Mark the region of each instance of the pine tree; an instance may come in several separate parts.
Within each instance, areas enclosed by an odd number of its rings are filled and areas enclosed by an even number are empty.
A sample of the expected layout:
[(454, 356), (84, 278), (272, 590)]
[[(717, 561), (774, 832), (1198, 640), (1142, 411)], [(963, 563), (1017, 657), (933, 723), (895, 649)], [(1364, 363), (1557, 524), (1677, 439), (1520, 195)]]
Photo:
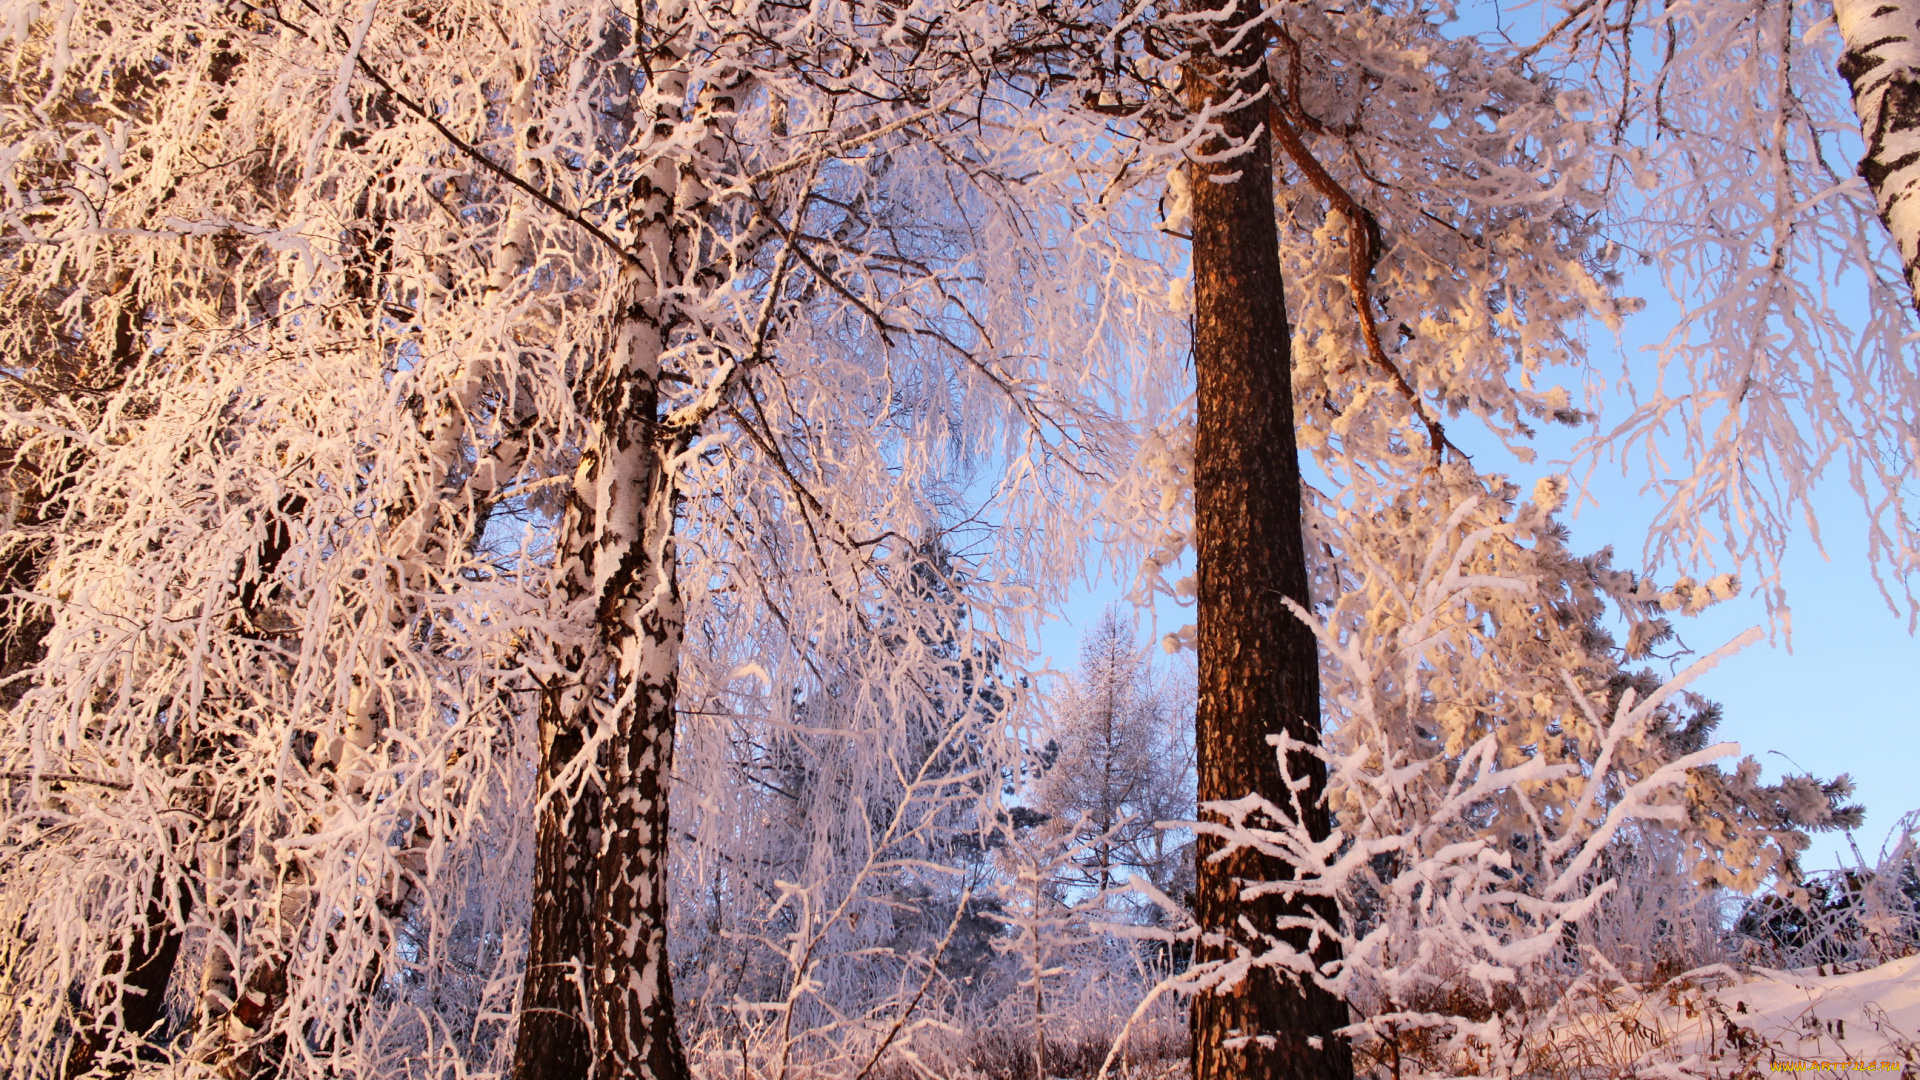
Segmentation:
[[(1643, 590), (1562, 558), (1500, 478), (1448, 459), (1445, 424), (1476, 423), (1524, 458), (1535, 426), (1585, 418), (1556, 376), (1590, 363), (1586, 326), (1627, 317), (1623, 252), (1652, 255), (1688, 306), (1663, 355), (1662, 383), (1598, 445), (1685, 446), (1651, 554), (1692, 563), (1714, 530), (1761, 585), (1826, 464), (1844, 460), (1870, 508), (1873, 559), (1896, 575), (1913, 569), (1911, 307), (1861, 194), (1826, 168), (1847, 115), (1822, 1), (1576, 6), (1524, 43), (1459, 35), (1423, 4), (716, 2), (374, 5), (81, 0), (6, 8), (0, 119), (7, 401), (0, 425), (12, 481), (0, 865), (5, 1070), (30, 1077), (164, 1054), (227, 1076), (373, 1071), (419, 1055), (464, 1070), (544, 1072), (680, 1075), (669, 896), (698, 879), (802, 945), (753, 1004), (784, 1012), (775, 1054), (839, 1054), (870, 1070), (915, 1009), (927, 927), (850, 926), (880, 877), (928, 905), (955, 896), (913, 880), (981, 873), (981, 852), (848, 838), (909, 805), (906, 828), (953, 833), (1012, 755), (950, 697), (993, 684), (971, 661), (1018, 668), (1025, 635), (1097, 537), (1149, 556), (1149, 581), (1197, 548), (1200, 627), (1198, 772), (1210, 822), (1200, 902), (1213, 958), (1247, 962), (1241, 993), (1198, 1001), (1200, 1073), (1336, 1062), (1344, 972), (1404, 971), (1354, 947), (1432, 942), (1469, 957), (1485, 945), (1413, 916), (1390, 933), (1331, 917), (1342, 896), (1316, 843), (1374, 843), (1386, 877), (1431, 870), (1482, 907), (1491, 941), (1549, 944), (1595, 890), (1613, 813), (1686, 813), (1682, 838), (1764, 877), (1832, 791), (1706, 777), (1704, 737), (1590, 647), (1598, 588), (1649, 642), (1648, 606), (1727, 591), (1730, 577)], [(786, 773), (825, 740), (817, 774), (875, 804), (803, 820), (828, 856), (796, 890), (757, 848), (781, 829), (727, 829), (753, 763)], [(835, 1015), (807, 982), (837, 945), (862, 1013)], [(926, 587), (925, 543), (978, 528), (950, 553), (966, 588)], [(1519, 916), (1496, 900), (1510, 871), (1560, 890)], [(766, 729), (795, 734), (797, 702), (831, 723), (755, 751)], [(1299, 450), (1330, 487), (1321, 499), (1298, 483)], [(1864, 280), (1865, 318), (1835, 298)], [(1328, 930), (1300, 961), (1305, 922)]]
[(1035, 785), (1031, 810), (1048, 816), (1047, 832), (1072, 835), (1079, 850), (1074, 873), (1063, 885), (1100, 894), (1123, 887), (1126, 878), (1141, 874), (1163, 893), (1178, 892), (1191, 852), (1175, 832), (1160, 823), (1189, 820), (1194, 812), (1190, 747), (1191, 702), (1175, 678), (1154, 672), (1139, 649), (1134, 630), (1117, 607), (1109, 607), (1082, 639), (1080, 665), (1063, 693), (1049, 725), (1044, 771)]
[[(1217, 17), (1200, 37), (1186, 75), (1187, 108), (1212, 122), (1211, 136), (1198, 144), (1185, 181), (1191, 198), (1196, 414), (1193, 456), (1193, 541), (1197, 572), (1198, 706), (1194, 732), (1201, 820), (1218, 814), (1217, 805), (1255, 795), (1289, 812), (1317, 839), (1328, 835), (1324, 762), (1309, 753), (1287, 754), (1288, 773), (1306, 786), (1295, 793), (1267, 738), (1279, 734), (1310, 747), (1320, 743), (1319, 657), (1313, 635), (1285, 606), (1311, 604), (1302, 528), (1302, 485), (1294, 429), (1292, 350), (1276, 232), (1266, 39), (1252, 5), (1224, 0), (1193, 6)], [(1353, 1074), (1350, 1049), (1336, 1031), (1347, 1023), (1345, 1005), (1315, 982), (1259, 966), (1194, 997), (1191, 1018), (1194, 1080), (1343, 1080)], [(1306, 913), (1298, 900), (1271, 894), (1251, 900), (1241, 894), (1247, 883), (1288, 880), (1296, 871), (1287, 861), (1246, 847), (1233, 850), (1203, 833), (1197, 848), (1195, 916), (1203, 935), (1195, 958), (1224, 961), (1235, 955), (1233, 942), (1258, 950), (1269, 936), (1306, 951), (1310, 935), (1287, 925)], [(1338, 946), (1324, 938), (1312, 950), (1317, 965), (1337, 962)]]

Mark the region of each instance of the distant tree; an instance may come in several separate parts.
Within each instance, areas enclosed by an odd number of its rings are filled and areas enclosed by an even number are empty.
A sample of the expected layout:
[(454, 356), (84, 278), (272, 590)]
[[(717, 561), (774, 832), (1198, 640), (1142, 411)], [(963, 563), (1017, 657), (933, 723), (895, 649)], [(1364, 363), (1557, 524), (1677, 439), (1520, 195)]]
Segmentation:
[(1108, 607), (1083, 638), (1079, 666), (1053, 708), (1047, 732), (1047, 766), (1034, 785), (1031, 809), (1049, 816), (1048, 831), (1074, 837), (1077, 853), (1067, 885), (1101, 894), (1114, 888), (1138, 874), (1164, 892), (1177, 892), (1179, 879), (1191, 873), (1189, 843), (1182, 833), (1162, 827), (1162, 823), (1189, 820), (1193, 813), (1191, 691), (1174, 676), (1154, 671), (1119, 607)]
[[(899, 986), (936, 973), (943, 988), (960, 983), (975, 997), (989, 988), (973, 986), (995, 954), (995, 900), (981, 863), (994, 832), (1010, 712), (1020, 690), (1006, 680), (1000, 644), (970, 605), (964, 562), (937, 540), (928, 540), (903, 568), (899, 588), (846, 638), (814, 637), (795, 667), (805, 678), (774, 694), (758, 675), (704, 701), (702, 712), (731, 714), (725, 725), (688, 719), (691, 752), (722, 757), (724, 768), (704, 769), (680, 791), (676, 819), (691, 841), (676, 877), (676, 941), (683, 943), (688, 991), (702, 1005), (698, 1025), (723, 1032), (743, 1052), (775, 1071), (807, 1030), (896, 1003)], [(906, 695), (873, 680), (881, 670), (913, 685)]]

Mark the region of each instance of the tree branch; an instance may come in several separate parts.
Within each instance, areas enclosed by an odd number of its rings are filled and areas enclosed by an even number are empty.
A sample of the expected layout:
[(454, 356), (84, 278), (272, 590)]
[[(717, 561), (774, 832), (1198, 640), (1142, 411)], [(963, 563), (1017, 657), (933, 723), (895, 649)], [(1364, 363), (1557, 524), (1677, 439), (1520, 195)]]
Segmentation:
[(38, 774), (20, 771), (0, 771), (0, 780), (31, 781), (36, 780), (55, 782), (87, 784), (124, 792), (131, 790), (132, 785), (128, 783), (65, 773), (44, 772)]
[(518, 188), (543, 205), (600, 241), (621, 258), (636, 266), (641, 265), (640, 259), (611, 236), (577, 212), (568, 209), (524, 179), (498, 163), (454, 133), (417, 103), (398, 90), (362, 57), (356, 56), (355, 61), (357, 67), (384, 90), (429, 124), (457, 149), (506, 182)]
[(1430, 449), (1437, 465), (1447, 448), (1464, 458), (1468, 456), (1448, 440), (1440, 422), (1429, 414), (1422, 397), (1384, 351), (1371, 306), (1371, 275), (1380, 255), (1375, 246), (1377, 220), (1329, 174), (1308, 149), (1277, 100), (1270, 100), (1269, 115), (1275, 141), (1304, 173), (1311, 185), (1348, 219), (1349, 264), (1347, 281), (1370, 359), (1391, 378), (1427, 429)]
[[(400, 91), (361, 55), (356, 53), (353, 60), (359, 70), (408, 109), (424, 120), (455, 148), (507, 183), (519, 189), (566, 220), (576, 225), (604, 244), (624, 260), (636, 266), (640, 265), (640, 259), (611, 236), (576, 211), (570, 210), (457, 135), (415, 101)], [(314, 42), (313, 36), (302, 27), (273, 12), (243, 0), (235, 0), (241, 7), (273, 21)], [(344, 31), (335, 26), (335, 34), (344, 38)]]

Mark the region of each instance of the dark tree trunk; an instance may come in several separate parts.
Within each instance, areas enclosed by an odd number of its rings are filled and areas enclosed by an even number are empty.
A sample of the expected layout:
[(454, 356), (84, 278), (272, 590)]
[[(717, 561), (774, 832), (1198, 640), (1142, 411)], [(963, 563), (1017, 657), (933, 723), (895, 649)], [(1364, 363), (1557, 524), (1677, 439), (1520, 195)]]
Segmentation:
[[(673, 756), (678, 653), (682, 635), (671, 555), (662, 566), (635, 566), (634, 581), (646, 585), (626, 601), (643, 609), (636, 626), (617, 626), (605, 646), (618, 666), (599, 691), (617, 698), (595, 722), (612, 726), (598, 759), (609, 790), (586, 792), (568, 813), (568, 797), (555, 784), (583, 747), (587, 724), (561, 691), (548, 694), (542, 716), (543, 800), (538, 826), (532, 923), (513, 1080), (685, 1080), (689, 1076), (676, 1022), (667, 945), (668, 782)], [(643, 545), (649, 551), (660, 551), (658, 529), (672, 530), (671, 492), (658, 480), (648, 508)], [(645, 595), (663, 575), (666, 584), (648, 609)]]
[[(1258, 794), (1287, 813), (1291, 801), (1267, 735), (1280, 732), (1312, 745), (1319, 742), (1318, 656), (1314, 637), (1282, 602), (1309, 603), (1290, 374), (1290, 341), (1283, 297), (1273, 195), (1271, 144), (1261, 124), (1266, 112), (1263, 32), (1244, 28), (1257, 6), (1243, 0), (1194, 0), (1193, 9), (1228, 13), (1212, 32), (1220, 54), (1193, 62), (1186, 78), (1190, 109), (1229, 100), (1237, 90), (1247, 105), (1220, 118), (1222, 134), (1202, 150), (1214, 154), (1251, 139), (1251, 145), (1227, 162), (1190, 164), (1198, 426), (1195, 451), (1195, 540), (1198, 576), (1198, 797), (1202, 804)], [(1191, 1014), (1194, 1080), (1351, 1080), (1351, 1049), (1332, 1032), (1347, 1023), (1346, 1005), (1321, 988), (1258, 967), (1234, 988), (1196, 997)], [(1242, 883), (1292, 879), (1294, 867), (1246, 848), (1215, 862), (1221, 839), (1200, 838), (1195, 916), (1207, 932), (1243, 939), (1239, 919), (1269, 933), (1281, 917), (1304, 913), (1299, 902), (1278, 898), (1240, 899)], [(1288, 762), (1293, 774), (1311, 779), (1302, 794), (1308, 827), (1316, 838), (1327, 835), (1324, 765), (1308, 754), (1295, 753)], [(1198, 950), (1201, 961), (1230, 957), (1233, 948), (1217, 940)], [(1278, 934), (1298, 949), (1307, 947), (1305, 931)], [(1339, 955), (1325, 946), (1315, 958), (1323, 963)]]
[(562, 692), (556, 688), (543, 696), (541, 722), (541, 801), (537, 826), (532, 917), (513, 1070), (514, 1080), (585, 1080), (592, 1072), (592, 1032), (587, 990), (592, 972), (591, 930), (598, 861), (591, 857), (601, 813), (598, 790), (590, 785), (573, 799), (558, 789), (559, 774), (583, 750), (584, 732), (568, 724)]
[[(148, 899), (137, 926), (128, 929), (122, 948), (109, 957), (97, 993), (98, 1007), (78, 1021), (61, 1073), (68, 1080), (91, 1074), (116, 1077), (132, 1074), (134, 1061), (123, 1056), (102, 1062), (117, 1030), (139, 1039), (147, 1036), (163, 1021), (166, 992), (182, 941), (178, 926), (183, 921), (191, 898), (184, 892), (171, 896), (165, 876), (157, 870), (148, 890)], [(168, 909), (176, 904), (180, 907), (177, 913)]]

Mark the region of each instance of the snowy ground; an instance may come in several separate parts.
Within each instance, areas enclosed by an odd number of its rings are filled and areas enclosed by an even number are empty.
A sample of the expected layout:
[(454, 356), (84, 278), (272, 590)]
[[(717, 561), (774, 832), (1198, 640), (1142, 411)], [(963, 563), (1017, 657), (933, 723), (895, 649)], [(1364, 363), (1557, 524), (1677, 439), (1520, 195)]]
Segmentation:
[(1909, 1072), (1920, 1067), (1920, 954), (1859, 972), (1824, 976), (1813, 972), (1758, 971), (1747, 980), (1712, 993), (1734, 1021), (1800, 1061), (1899, 1062)]
[(1733, 1078), (1764, 1072), (1792, 1072), (1814, 1077), (1893, 1077), (1920, 1080), (1920, 954), (1858, 972), (1839, 974), (1761, 969), (1742, 974), (1722, 965), (1693, 972), (1648, 995), (1610, 991), (1591, 1007), (1568, 1001), (1570, 1015), (1532, 1055), (1532, 1067), (1521, 1070), (1538, 1075), (1691, 1078)]

